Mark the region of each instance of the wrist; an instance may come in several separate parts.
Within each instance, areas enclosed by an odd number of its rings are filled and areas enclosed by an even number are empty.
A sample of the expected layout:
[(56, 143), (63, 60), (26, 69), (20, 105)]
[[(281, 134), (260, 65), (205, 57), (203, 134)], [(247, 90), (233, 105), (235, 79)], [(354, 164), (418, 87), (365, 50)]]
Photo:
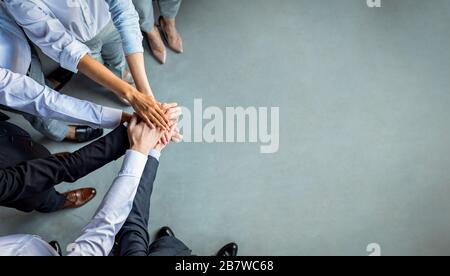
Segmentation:
[(139, 145), (134, 145), (130, 147), (130, 150), (135, 151), (147, 156), (149, 155), (150, 149), (149, 149), (145, 147), (143, 147)]
[(130, 123), (131, 119), (132, 119), (132, 115), (126, 112), (123, 112), (122, 114), (121, 121), (122, 125), (124, 123)]
[(138, 92), (134, 87), (128, 84), (126, 84), (121, 90), (121, 96), (129, 102), (131, 103), (135, 101), (136, 95)]
[(161, 153), (165, 147), (165, 145), (161, 143), (158, 143), (153, 150), (154, 150), (159, 153), (161, 154)]
[(145, 95), (147, 95), (153, 97), (154, 97), (153, 94), (153, 93), (150, 87), (142, 87), (136, 86), (136, 89), (141, 93)]

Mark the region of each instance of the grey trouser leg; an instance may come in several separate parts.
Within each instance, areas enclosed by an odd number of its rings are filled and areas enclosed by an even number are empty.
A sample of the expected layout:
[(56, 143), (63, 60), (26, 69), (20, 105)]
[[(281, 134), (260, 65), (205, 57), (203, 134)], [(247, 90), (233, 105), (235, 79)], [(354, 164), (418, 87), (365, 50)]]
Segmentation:
[(154, 13), (153, 2), (152, 0), (133, 0), (133, 3), (139, 15), (140, 21), (140, 26), (142, 31), (147, 33), (151, 31), (155, 23)]
[(124, 80), (125, 73), (128, 68), (126, 61), (125, 56), (123, 49), (121, 36), (115, 27), (111, 20), (106, 27), (96, 36), (91, 40), (85, 43), (86, 46), (90, 48), (91, 52), (90, 51), (91, 56), (101, 63), (106, 65), (115, 75)]
[(159, 5), (159, 9), (161, 14), (164, 18), (171, 19), (175, 18), (177, 16), (179, 9), (181, 5), (182, 0), (160, 0), (158, 1)]
[[(69, 127), (63, 122), (51, 119), (43, 118), (28, 114), (22, 113), (23, 117), (39, 132), (45, 136), (50, 139), (58, 142), (63, 141), (66, 137), (69, 131)], [(36, 53), (35, 54), (33, 50), (31, 65), (28, 74), (28, 76), (36, 81), (42, 85), (45, 85), (45, 79), (40, 61)]]
[[(140, 19), (141, 30), (145, 32), (150, 32), (152, 29), (155, 23), (154, 9), (153, 5), (152, 0), (133, 0), (133, 3), (139, 15)], [(161, 0), (157, 1), (161, 15), (165, 18), (169, 18), (171, 19), (176, 17), (178, 13), (182, 0)]]

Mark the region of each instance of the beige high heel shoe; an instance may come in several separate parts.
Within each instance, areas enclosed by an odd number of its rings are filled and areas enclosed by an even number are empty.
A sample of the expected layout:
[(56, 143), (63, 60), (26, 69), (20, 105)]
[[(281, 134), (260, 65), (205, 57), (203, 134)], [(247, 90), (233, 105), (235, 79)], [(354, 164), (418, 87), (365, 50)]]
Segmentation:
[(182, 53), (184, 52), (182, 39), (181, 36), (176, 29), (174, 25), (175, 31), (176, 36), (170, 36), (165, 32), (165, 28), (166, 26), (164, 20), (164, 19), (161, 15), (159, 18), (159, 24), (160, 32), (170, 49), (177, 53)]
[(167, 55), (166, 47), (165, 47), (164, 43), (161, 38), (161, 35), (157, 26), (154, 26), (154, 30), (151, 30), (156, 32), (155, 34), (149, 33), (145, 33), (147, 40), (149, 44), (152, 56), (161, 64), (165, 64), (166, 63)]

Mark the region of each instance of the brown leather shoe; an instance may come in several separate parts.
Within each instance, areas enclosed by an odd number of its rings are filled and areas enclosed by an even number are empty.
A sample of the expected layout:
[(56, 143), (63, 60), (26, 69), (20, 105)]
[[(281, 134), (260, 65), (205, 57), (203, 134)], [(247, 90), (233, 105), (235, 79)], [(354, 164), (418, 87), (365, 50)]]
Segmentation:
[(63, 209), (71, 209), (78, 208), (83, 206), (93, 199), (96, 195), (96, 190), (93, 188), (82, 188), (84, 189), (79, 189), (65, 193), (64, 194), (66, 197), (66, 201), (63, 207)]
[(58, 153), (52, 154), (52, 156), (59, 157), (66, 157), (70, 155), (72, 153), (70, 152), (62, 152)]

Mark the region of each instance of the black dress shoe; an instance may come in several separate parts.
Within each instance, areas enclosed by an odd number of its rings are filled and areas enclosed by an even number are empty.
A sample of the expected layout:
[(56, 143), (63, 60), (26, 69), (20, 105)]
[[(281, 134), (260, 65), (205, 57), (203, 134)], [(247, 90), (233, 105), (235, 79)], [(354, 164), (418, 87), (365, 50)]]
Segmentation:
[(156, 236), (157, 241), (158, 240), (164, 237), (175, 237), (175, 235), (173, 231), (168, 227), (164, 227), (160, 229)]
[(50, 246), (57, 252), (59, 256), (62, 256), (62, 252), (60, 244), (56, 241), (52, 241), (48, 243), (50, 244)]
[(1, 112), (0, 113), (0, 121), (6, 121), (10, 119), (10, 117), (5, 114)]
[(102, 136), (104, 132), (103, 129), (96, 129), (86, 126), (77, 126), (76, 129), (75, 134), (76, 142), (83, 143), (91, 141), (98, 138)]
[(219, 257), (232, 257), (237, 256), (238, 250), (238, 245), (235, 243), (230, 243), (225, 246), (220, 250), (219, 251), (217, 255)]
[(52, 82), (57, 83), (55, 87), (53, 89), (57, 91), (60, 91), (71, 80), (75, 74), (72, 72), (65, 69), (61, 67), (59, 67), (59, 68), (50, 74), (47, 78), (48, 79)]

